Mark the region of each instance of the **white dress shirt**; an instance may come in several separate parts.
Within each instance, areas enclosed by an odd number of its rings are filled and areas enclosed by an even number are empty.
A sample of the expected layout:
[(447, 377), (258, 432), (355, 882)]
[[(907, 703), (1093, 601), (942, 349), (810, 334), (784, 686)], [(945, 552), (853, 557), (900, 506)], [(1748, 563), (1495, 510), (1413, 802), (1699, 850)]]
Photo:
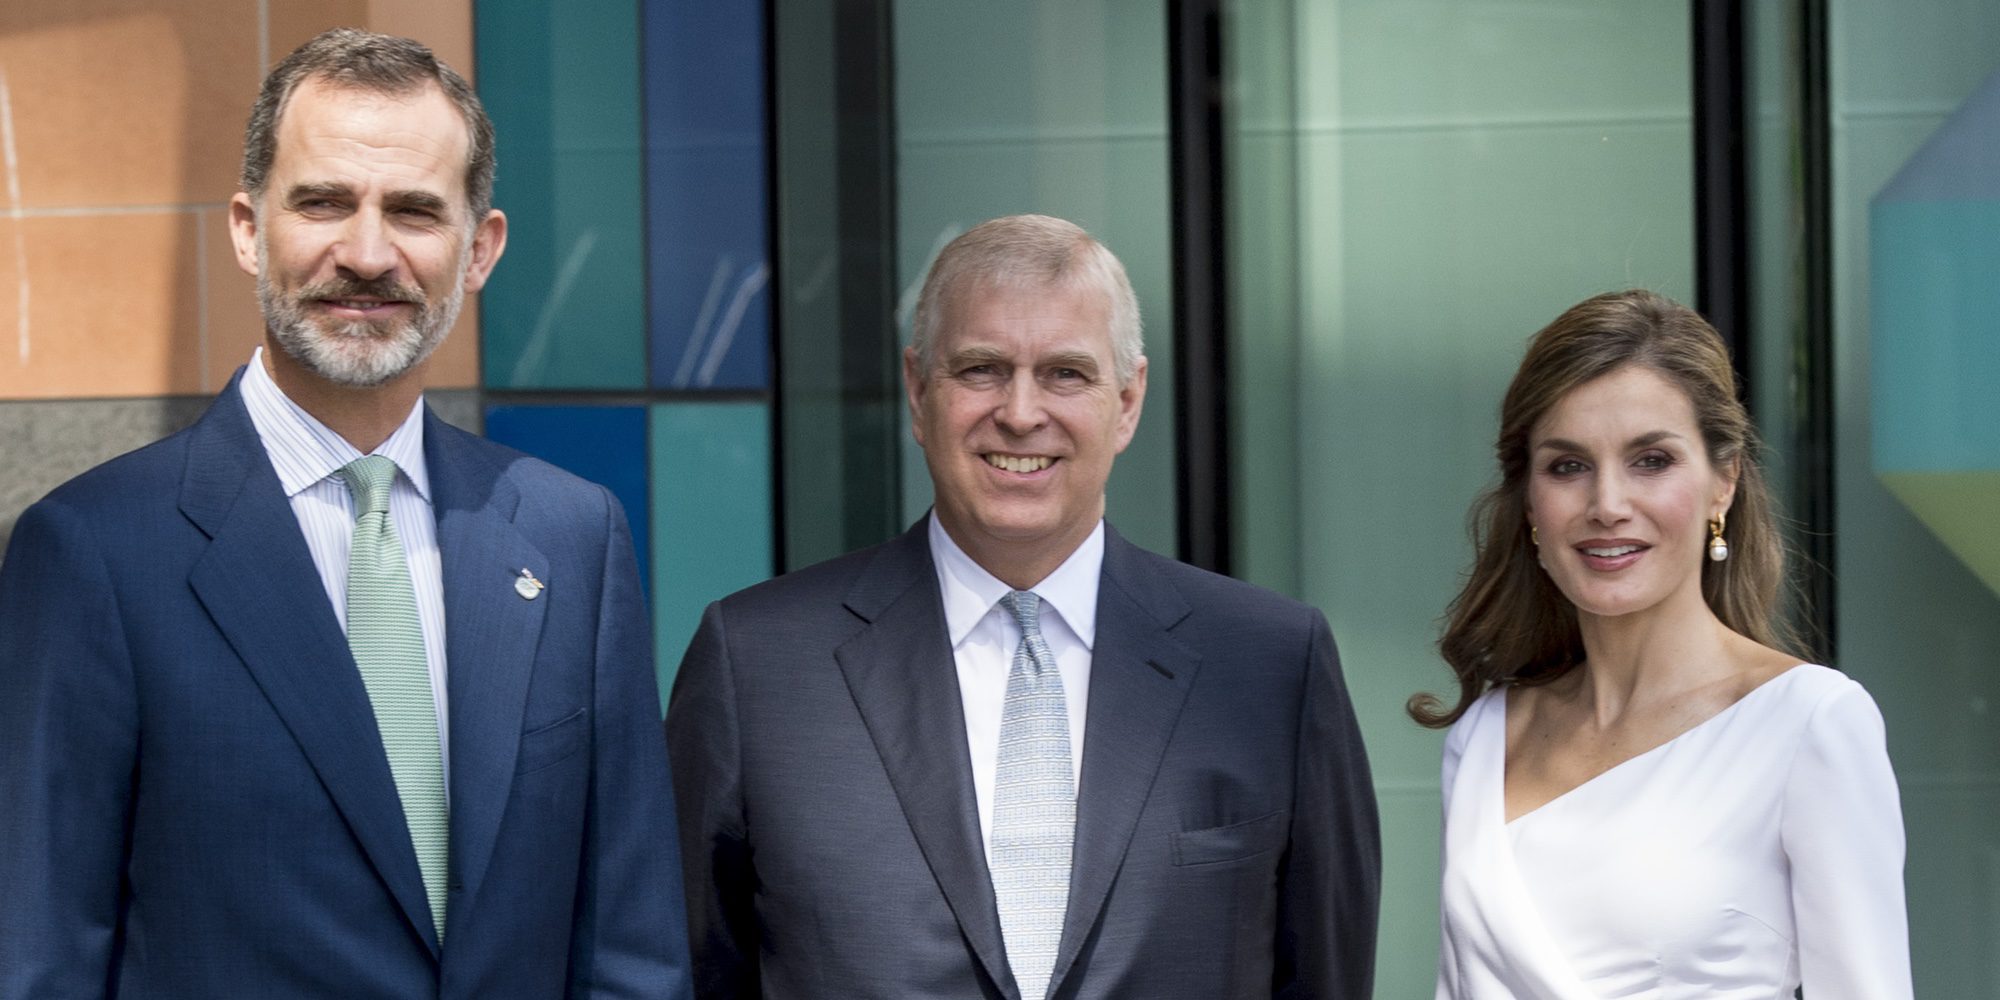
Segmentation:
[[(997, 602), (1014, 589), (978, 565), (949, 536), (933, 513), (929, 520), (929, 541), (957, 672), (982, 837), (991, 863), (991, 830), (1001, 722), (1008, 675), (1022, 633), (1013, 615)], [(1090, 535), (1059, 567), (1031, 589), (1041, 600), (1039, 622), (1062, 678), (1070, 731), (1071, 765), (1079, 786), (1099, 586), (1104, 550), (1104, 528), (1101, 519)]]
[[(363, 454), (283, 394), (264, 368), (263, 347), (258, 347), (239, 385), (246, 408), (296, 517), (338, 622), (346, 630), (346, 587), (355, 516), (354, 502), (339, 470)], [(390, 517), (405, 553), (424, 638), (448, 797), (449, 755), (444, 615), (440, 556), (424, 451), (423, 410), (421, 397), (400, 426), (372, 453), (390, 458), (400, 472), (391, 486)]]

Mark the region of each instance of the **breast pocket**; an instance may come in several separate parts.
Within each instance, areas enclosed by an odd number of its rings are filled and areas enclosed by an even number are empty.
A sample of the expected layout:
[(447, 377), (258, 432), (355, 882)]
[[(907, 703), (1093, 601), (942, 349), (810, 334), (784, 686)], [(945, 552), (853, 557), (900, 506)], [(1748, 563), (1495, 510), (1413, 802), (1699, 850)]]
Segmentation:
[(522, 775), (537, 771), (563, 761), (583, 748), (588, 738), (587, 709), (580, 708), (561, 719), (524, 732), (520, 740), (516, 773)]
[(1173, 833), (1172, 838), (1172, 856), (1174, 865), (1183, 867), (1234, 862), (1258, 856), (1282, 848), (1288, 832), (1288, 811), (1280, 810), (1257, 818), (1224, 826)]

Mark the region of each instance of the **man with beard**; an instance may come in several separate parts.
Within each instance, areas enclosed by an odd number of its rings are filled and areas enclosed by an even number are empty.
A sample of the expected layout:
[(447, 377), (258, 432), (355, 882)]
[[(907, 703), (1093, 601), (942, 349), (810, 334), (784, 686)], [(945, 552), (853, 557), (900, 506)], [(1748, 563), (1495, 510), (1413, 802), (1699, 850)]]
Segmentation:
[(195, 426), (64, 484), (20, 518), (0, 580), (0, 996), (677, 997), (688, 991), (673, 808), (645, 615), (626, 518), (608, 491), (439, 422), (420, 401), (427, 359), (503, 253), (507, 222), (492, 207), (493, 129), (466, 81), (413, 41), (342, 29), (316, 37), (273, 69), (253, 110), (231, 223), (239, 263), (257, 278), (266, 343)]

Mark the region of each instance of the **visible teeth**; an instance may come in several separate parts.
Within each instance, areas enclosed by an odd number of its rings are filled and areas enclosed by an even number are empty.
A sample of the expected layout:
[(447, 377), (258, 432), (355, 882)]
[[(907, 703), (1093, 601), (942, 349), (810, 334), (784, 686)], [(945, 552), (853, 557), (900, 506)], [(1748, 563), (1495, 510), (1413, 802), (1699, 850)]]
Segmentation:
[(1036, 472), (1048, 467), (1054, 461), (1050, 456), (1020, 457), (989, 453), (983, 456), (988, 464), (1006, 471), (1018, 473)]
[(1611, 558), (1631, 553), (1640, 550), (1640, 545), (1625, 545), (1609, 548), (1584, 548), (1585, 553), (1594, 557)]

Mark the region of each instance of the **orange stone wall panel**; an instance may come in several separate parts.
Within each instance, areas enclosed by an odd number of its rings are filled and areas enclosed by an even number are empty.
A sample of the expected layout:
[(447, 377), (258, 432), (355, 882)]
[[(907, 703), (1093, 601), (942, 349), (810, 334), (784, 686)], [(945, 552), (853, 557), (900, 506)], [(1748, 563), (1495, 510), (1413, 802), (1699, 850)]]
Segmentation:
[(0, 64), (11, 121), (15, 178), (23, 208), (154, 206), (225, 200), (235, 188), (244, 120), (259, 79), (256, 0), (214, 0), (33, 2), (0, 3)]
[(238, 267), (229, 232), (227, 208), (217, 208), (201, 211), (201, 228), (204, 256), (203, 296), (207, 336), (203, 346), (204, 372), (200, 392), (213, 393), (224, 387), (237, 368), (247, 362), (255, 348), (263, 342), (263, 323), (257, 302), (255, 279)]
[(196, 299), (182, 291), (197, 284), (198, 259), (186, 251), (197, 243), (195, 216), (181, 212), (21, 219), (17, 234), (0, 232), (0, 241), (8, 245), (5, 270), (0, 270), (0, 317), (5, 317), (7, 335), (0, 349), (0, 396), (17, 399), (163, 395), (197, 386), (200, 376)]
[[(326, 27), (352, 25), (418, 37), (468, 77), (472, 67), (472, 0), (0, 0), (0, 179), (0, 400), (207, 394), (217, 390), (262, 337), (252, 280), (236, 268), (227, 237), (226, 204), (237, 185), (243, 126), (266, 65)], [(469, 301), (463, 318), (432, 364), (430, 383), (440, 389), (478, 386), (477, 305)]]

